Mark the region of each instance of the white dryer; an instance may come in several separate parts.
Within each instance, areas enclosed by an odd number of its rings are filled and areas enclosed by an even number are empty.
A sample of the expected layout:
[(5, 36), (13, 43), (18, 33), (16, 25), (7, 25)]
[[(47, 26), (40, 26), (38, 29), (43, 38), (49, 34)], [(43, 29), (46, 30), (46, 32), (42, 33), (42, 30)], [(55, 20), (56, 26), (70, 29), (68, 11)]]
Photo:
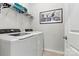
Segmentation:
[[(42, 56), (43, 55), (43, 40), (44, 38), (43, 38), (43, 33), (42, 32), (29, 32), (29, 33), (27, 33), (25, 32), (25, 34), (24, 33), (22, 33), (21, 32), (18, 34), (18, 33), (10, 33), (10, 34), (0, 34), (0, 54), (1, 56)], [(19, 34), (20, 34), (20, 35)], [(18, 36), (19, 35), (19, 36)]]

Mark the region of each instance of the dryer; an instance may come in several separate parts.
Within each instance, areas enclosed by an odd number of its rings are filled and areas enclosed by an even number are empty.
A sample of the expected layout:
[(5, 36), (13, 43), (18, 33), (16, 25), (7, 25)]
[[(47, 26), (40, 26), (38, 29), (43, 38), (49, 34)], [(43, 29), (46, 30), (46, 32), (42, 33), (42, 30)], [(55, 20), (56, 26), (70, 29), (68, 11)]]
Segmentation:
[[(44, 40), (43, 42), (44, 37), (43, 39), (43, 33), (41, 32), (36, 31), (34, 32), (24, 32), (28, 34), (24, 34), (20, 32), (21, 35), (18, 36), (14, 35), (11, 34), (17, 34), (19, 33), (14, 33), (4, 34), (0, 34), (0, 55), (3, 56), (42, 56), (43, 54), (43, 44)], [(23, 34), (23, 35), (22, 36), (22, 34)]]

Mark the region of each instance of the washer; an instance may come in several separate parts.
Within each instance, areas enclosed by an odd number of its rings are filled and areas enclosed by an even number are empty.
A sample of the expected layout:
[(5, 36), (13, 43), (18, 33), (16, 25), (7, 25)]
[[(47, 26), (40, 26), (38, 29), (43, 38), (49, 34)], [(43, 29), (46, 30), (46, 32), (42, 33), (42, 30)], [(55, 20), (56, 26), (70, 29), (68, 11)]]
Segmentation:
[(43, 39), (43, 33), (41, 32), (36, 32), (38, 31), (32, 32), (22, 32), (24, 33), (20, 32), (14, 30), (16, 29), (12, 30), (14, 29), (9, 30), (13, 32), (11, 32), (2, 34), (0, 34), (0, 55), (3, 56), (42, 56), (43, 54), (43, 41), (44, 37)]

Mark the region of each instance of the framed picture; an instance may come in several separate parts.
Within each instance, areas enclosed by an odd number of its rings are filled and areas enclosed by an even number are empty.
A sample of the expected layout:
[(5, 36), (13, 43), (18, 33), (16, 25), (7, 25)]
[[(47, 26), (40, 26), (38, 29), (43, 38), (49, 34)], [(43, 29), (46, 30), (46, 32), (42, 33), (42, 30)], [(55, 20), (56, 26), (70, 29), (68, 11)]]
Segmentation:
[(60, 9), (56, 9), (47, 11), (40, 12), (40, 24), (46, 24), (59, 23), (63, 23), (63, 9), (62, 8), (58, 8)]

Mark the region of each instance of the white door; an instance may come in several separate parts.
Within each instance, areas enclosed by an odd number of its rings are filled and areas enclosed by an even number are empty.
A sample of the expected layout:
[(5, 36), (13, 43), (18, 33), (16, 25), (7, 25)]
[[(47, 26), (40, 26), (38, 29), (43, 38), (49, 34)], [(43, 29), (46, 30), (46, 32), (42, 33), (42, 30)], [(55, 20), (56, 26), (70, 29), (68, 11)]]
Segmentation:
[(72, 4), (71, 7), (72, 7), (71, 12), (72, 10), (71, 14), (68, 19), (68, 24), (65, 25), (68, 25), (67, 38), (67, 40), (65, 42), (65, 55), (73, 56), (71, 55), (77, 56), (78, 55), (79, 57), (79, 4)]

